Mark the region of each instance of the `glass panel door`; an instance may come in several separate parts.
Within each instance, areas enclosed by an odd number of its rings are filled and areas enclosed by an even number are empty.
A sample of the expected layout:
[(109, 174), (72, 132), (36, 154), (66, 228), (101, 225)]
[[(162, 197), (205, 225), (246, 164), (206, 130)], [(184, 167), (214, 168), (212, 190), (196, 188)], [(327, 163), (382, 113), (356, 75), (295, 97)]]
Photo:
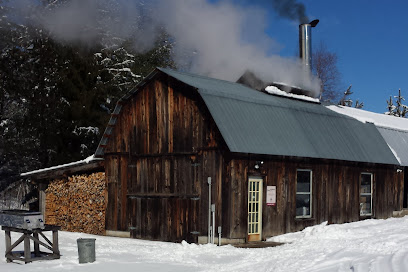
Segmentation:
[(360, 216), (368, 216), (372, 215), (372, 203), (373, 183), (373, 175), (370, 173), (363, 173), (361, 174), (360, 187)]
[[(262, 216), (262, 178), (250, 178), (248, 184), (248, 232), (249, 240), (261, 240), (261, 236)], [(252, 238), (249, 236), (253, 236)]]

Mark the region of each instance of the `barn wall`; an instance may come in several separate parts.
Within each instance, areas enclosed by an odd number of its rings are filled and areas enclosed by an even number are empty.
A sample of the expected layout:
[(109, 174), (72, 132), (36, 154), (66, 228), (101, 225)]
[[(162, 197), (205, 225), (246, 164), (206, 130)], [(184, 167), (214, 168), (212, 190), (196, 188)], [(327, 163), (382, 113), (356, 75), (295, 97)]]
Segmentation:
[[(219, 133), (211, 120), (203, 102), (194, 89), (181, 84), (166, 76), (162, 76), (146, 85), (124, 105), (118, 118), (113, 133), (105, 150), (105, 169), (107, 177), (108, 199), (106, 226), (107, 230), (131, 231), (131, 237), (172, 241), (188, 240), (196, 241), (198, 235), (207, 235), (207, 222), (208, 192), (207, 177), (211, 176), (214, 182), (221, 185), (222, 158), (218, 149), (220, 140)], [(221, 194), (214, 194), (214, 198), (221, 198)]]
[[(253, 176), (262, 177), (264, 181), (263, 200), (263, 238), (300, 230), (308, 226), (319, 224), (325, 221), (332, 223), (342, 223), (360, 220), (359, 207), (359, 193), (360, 173), (365, 172), (374, 173), (373, 182), (373, 218), (387, 218), (392, 216), (392, 212), (402, 209), (403, 193), (403, 173), (397, 173), (393, 166), (367, 165), (324, 161), (304, 162), (288, 159), (270, 160), (263, 158), (264, 163), (260, 171), (254, 171), (256, 160), (248, 159), (232, 159), (227, 165), (224, 180), (222, 217), (228, 219), (223, 222), (223, 233), (230, 238), (246, 238), (247, 232), (247, 207), (248, 177)], [(312, 219), (296, 219), (296, 169), (309, 169), (313, 171)], [(276, 186), (277, 192), (277, 206), (266, 206), (266, 186), (272, 186)]]

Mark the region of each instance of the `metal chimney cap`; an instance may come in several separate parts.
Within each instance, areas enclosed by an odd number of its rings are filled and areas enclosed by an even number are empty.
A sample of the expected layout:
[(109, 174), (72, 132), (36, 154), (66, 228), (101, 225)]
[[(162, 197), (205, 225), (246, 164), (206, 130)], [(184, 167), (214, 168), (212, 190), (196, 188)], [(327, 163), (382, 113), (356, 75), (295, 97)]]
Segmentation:
[(304, 25), (310, 25), (312, 27), (317, 27), (315, 26), (319, 23), (319, 19), (316, 19), (308, 23), (303, 23), (298, 26), (300, 27)]
[(317, 27), (315, 26), (319, 23), (319, 19), (316, 19), (314, 20), (309, 23), (311, 26), (312, 27)]

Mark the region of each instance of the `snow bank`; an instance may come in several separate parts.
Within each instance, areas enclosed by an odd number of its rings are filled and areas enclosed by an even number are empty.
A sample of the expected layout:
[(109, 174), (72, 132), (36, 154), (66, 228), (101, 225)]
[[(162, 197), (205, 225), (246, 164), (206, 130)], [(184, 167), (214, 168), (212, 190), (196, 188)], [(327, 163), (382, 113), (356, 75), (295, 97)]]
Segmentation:
[[(86, 271), (92, 272), (131, 271), (212, 271), (216, 272), (231, 271), (316, 271), (320, 272), (327, 271), (408, 271), (408, 217), (383, 220), (367, 220), (354, 223), (338, 225), (327, 225), (327, 222), (319, 225), (307, 228), (300, 232), (283, 235), (275, 237), (269, 240), (287, 242), (282, 246), (271, 248), (252, 249), (236, 248), (231, 246), (197, 245), (184, 242), (180, 244), (98, 236), (76, 233), (60, 232), (60, 248), (62, 257), (58, 260), (35, 262), (25, 265), (7, 264), (4, 257), (0, 258), (0, 271), (16, 272), (25, 271), (35, 272)], [(76, 238), (96, 238), (96, 263), (78, 265)], [(0, 254), (5, 251), (4, 244), (4, 231), (0, 235)], [(13, 242), (19, 237), (13, 236)]]

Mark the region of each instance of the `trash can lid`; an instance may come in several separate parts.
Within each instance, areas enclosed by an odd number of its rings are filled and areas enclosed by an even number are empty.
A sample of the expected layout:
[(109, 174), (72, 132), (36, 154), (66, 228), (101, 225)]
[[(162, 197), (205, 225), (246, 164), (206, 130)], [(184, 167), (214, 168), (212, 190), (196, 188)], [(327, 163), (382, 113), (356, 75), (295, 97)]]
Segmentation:
[(79, 238), (78, 237), (77, 242), (87, 242), (94, 241), (97, 239), (93, 238)]

